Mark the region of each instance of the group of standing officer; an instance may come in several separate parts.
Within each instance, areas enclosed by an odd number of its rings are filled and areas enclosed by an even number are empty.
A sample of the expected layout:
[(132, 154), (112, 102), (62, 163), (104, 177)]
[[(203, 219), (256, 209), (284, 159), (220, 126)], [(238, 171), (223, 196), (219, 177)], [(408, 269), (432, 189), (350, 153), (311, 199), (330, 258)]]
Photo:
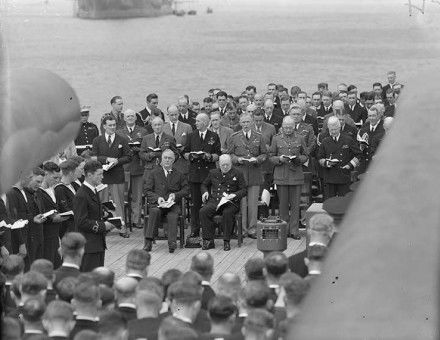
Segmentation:
[[(124, 183), (129, 179), (131, 196), (133, 227), (141, 227), (141, 204), (143, 194), (147, 199), (146, 211), (150, 219), (144, 223), (145, 250), (151, 250), (157, 226), (166, 218), (169, 249), (172, 253), (176, 248), (176, 230), (183, 197), (191, 197), (191, 238), (202, 237), (202, 249), (213, 249), (214, 215), (222, 215), (222, 226), (225, 250), (229, 250), (235, 215), (240, 211), (244, 236), (255, 238), (258, 215), (258, 202), (262, 189), (275, 188), (279, 201), (279, 214), (288, 224), (289, 236), (299, 240), (300, 201), (304, 180), (304, 171), (310, 172), (321, 182), (324, 199), (337, 195), (346, 195), (351, 181), (351, 174), (354, 169), (365, 170), (385, 133), (383, 125), (385, 106), (379, 102), (369, 105), (357, 98), (357, 90), (339, 90), (341, 99), (332, 97), (330, 92), (321, 86), (310, 101), (303, 99), (304, 91), (291, 92), (289, 97), (282, 88), (273, 91), (273, 84), (269, 84), (271, 89), (265, 95), (244, 93), (239, 99), (239, 107), (221, 90), (216, 95), (217, 102), (209, 101), (209, 108), (196, 107), (199, 112), (192, 112), (188, 96), (180, 97), (177, 104), (167, 107), (167, 122), (158, 107), (157, 95), (148, 95), (146, 108), (137, 113), (131, 110), (122, 111), (122, 97), (112, 98), (112, 111), (102, 119), (103, 134), (96, 138), (97, 128), (84, 119), (76, 145), (92, 144), (90, 155), (109, 168), (104, 170), (103, 181), (119, 209), (123, 206)], [(128, 237), (124, 228), (121, 236)], [(124, 210), (118, 214), (124, 218)]]

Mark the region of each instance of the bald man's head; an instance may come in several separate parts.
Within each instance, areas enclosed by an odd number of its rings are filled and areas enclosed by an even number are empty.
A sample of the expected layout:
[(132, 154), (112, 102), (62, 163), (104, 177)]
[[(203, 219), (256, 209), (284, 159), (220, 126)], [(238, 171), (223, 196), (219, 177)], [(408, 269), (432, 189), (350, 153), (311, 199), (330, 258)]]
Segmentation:
[(207, 130), (209, 123), (210, 120), (208, 115), (204, 113), (201, 113), (196, 116), (196, 124), (197, 130), (202, 131), (202, 132)]
[(211, 278), (214, 272), (214, 260), (210, 253), (206, 252), (201, 252), (192, 257), (191, 266), (191, 270), (201, 275), (204, 280), (209, 281)]
[(138, 285), (138, 281), (135, 279), (131, 277), (122, 277), (115, 282), (114, 287), (118, 303), (125, 301), (134, 297), (137, 285)]
[(236, 273), (226, 272), (219, 277), (217, 284), (217, 291), (219, 295), (224, 295), (230, 297), (233, 301), (237, 301), (241, 290), (241, 282), (240, 278)]

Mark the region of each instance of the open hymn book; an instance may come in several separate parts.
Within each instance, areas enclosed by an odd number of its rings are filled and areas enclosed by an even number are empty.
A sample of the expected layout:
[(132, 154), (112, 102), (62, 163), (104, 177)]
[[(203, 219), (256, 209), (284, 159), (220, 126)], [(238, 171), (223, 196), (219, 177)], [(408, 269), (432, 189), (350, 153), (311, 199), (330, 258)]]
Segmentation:
[(158, 205), (159, 208), (165, 208), (163, 209), (169, 208), (175, 204), (175, 201), (173, 199), (169, 198), (167, 199), (169, 200), (164, 201), (159, 204)]
[(23, 228), (28, 224), (28, 220), (24, 220), (20, 219), (11, 224), (6, 224), (6, 222), (4, 220), (0, 221), (0, 227), (5, 227), (9, 229), (19, 229)]
[(297, 156), (295, 155), (291, 156), (287, 155), (281, 155), (282, 158), (286, 158), (290, 160), (291, 161), (297, 158)]
[(217, 206), (216, 209), (217, 210), (222, 206), (229, 202), (233, 201), (231, 200), (237, 195), (233, 194), (229, 194), (223, 193), (223, 196)]
[(103, 166), (103, 170), (106, 171), (110, 170), (116, 163), (117, 162), (111, 162), (109, 163), (108, 163), (104, 165)]

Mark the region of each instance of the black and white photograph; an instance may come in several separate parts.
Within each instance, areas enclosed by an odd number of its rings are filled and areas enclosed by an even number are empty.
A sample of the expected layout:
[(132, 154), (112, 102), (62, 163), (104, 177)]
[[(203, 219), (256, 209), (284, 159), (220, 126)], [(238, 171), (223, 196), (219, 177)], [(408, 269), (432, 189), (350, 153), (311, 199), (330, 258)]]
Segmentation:
[(440, 140), (440, 0), (0, 0), (0, 296), (1, 340), (315, 340), (440, 339)]

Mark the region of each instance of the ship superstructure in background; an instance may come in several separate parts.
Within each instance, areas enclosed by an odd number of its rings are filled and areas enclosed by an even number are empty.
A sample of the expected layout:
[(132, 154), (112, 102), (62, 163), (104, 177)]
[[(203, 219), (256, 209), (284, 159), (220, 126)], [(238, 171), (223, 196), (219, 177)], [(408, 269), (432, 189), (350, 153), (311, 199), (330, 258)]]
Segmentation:
[(154, 17), (172, 14), (173, 10), (172, 8), (173, 0), (75, 0), (75, 15), (81, 18), (92, 19), (111, 19), (137, 17)]

